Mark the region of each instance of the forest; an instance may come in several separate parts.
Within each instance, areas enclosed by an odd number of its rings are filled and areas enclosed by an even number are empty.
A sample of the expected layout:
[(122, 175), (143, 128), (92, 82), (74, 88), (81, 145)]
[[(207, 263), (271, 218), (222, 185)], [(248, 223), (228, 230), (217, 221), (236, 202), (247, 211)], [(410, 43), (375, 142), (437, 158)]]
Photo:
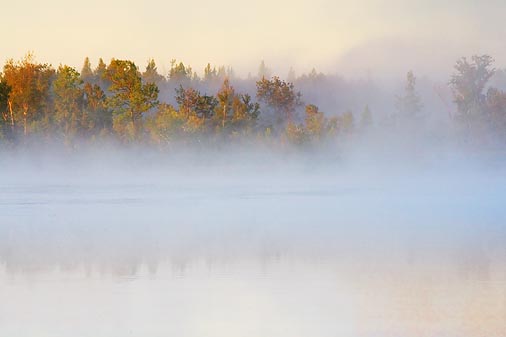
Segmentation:
[(506, 91), (490, 79), (504, 77), (505, 72), (494, 68), (494, 59), (489, 55), (474, 56), (457, 60), (452, 75), (445, 84), (451, 98), (442, 118), (430, 114), (431, 105), (424, 102), (418, 90), (417, 76), (409, 70), (403, 80), (403, 88), (393, 97), (394, 105), (375, 111), (373, 99), (370, 103), (366, 93), (369, 83), (357, 84), (354, 93), (363, 105), (349, 108), (335, 102), (350, 96), (350, 84), (331, 76), (316, 72), (296, 76), (292, 69), (285, 79), (273, 75), (262, 60), (257, 75), (241, 78), (235, 75), (232, 68), (207, 66), (200, 77), (190, 66), (172, 59), (168, 74), (160, 73), (154, 60), (149, 60), (143, 72), (133, 61), (113, 59), (107, 65), (101, 58), (95, 68), (87, 57), (80, 71), (67, 65), (59, 65), (56, 70), (52, 65), (38, 62), (31, 52), (20, 60), (7, 60), (0, 75), (0, 144), (4, 147), (15, 147), (21, 144), (61, 144), (74, 150), (83, 144), (98, 144), (109, 141), (125, 144), (148, 144), (154, 147), (170, 149), (186, 145), (201, 147), (232, 143), (239, 144), (266, 144), (270, 147), (293, 147), (312, 148), (352, 142), (366, 135), (384, 135), (401, 134), (405, 137), (422, 137), (449, 140), (469, 146), (486, 146), (500, 149), (506, 142)]

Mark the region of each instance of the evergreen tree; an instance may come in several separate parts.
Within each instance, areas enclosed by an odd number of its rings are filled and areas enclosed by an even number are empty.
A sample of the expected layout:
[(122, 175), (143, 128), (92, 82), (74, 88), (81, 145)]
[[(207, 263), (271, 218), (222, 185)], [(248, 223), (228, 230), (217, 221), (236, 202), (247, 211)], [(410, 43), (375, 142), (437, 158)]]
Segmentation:
[(112, 110), (114, 115), (113, 125), (115, 130), (125, 139), (134, 139), (140, 136), (142, 125), (142, 115), (157, 105), (158, 89), (156, 85), (152, 83), (143, 84), (140, 74), (135, 64), (130, 61), (113, 59), (107, 68), (106, 76), (111, 84), (109, 91), (113, 94), (107, 99), (108, 105)]
[(94, 80), (93, 84), (95, 84), (99, 85), (101, 89), (106, 93), (108, 89), (111, 84), (108, 80), (107, 77), (107, 66), (101, 57), (99, 60), (97, 66), (94, 71)]
[(191, 80), (192, 74), (192, 70), (190, 66), (186, 67), (182, 62), (176, 63), (178, 62), (175, 59), (171, 60), (171, 68), (169, 72), (169, 79), (170, 81), (174, 81), (178, 83), (183, 83), (183, 82)]
[(112, 112), (107, 106), (106, 96), (103, 90), (97, 84), (85, 83), (84, 88), (84, 114), (87, 124), (87, 129), (91, 135), (94, 135), (108, 133), (112, 126)]
[(416, 90), (416, 78), (411, 70), (406, 74), (406, 80), (405, 89), (403, 94), (397, 97), (397, 101), (396, 105), (399, 115), (401, 119), (406, 119), (411, 120), (420, 117), (419, 114), (422, 108), (421, 100)]
[(259, 66), (258, 75), (258, 77), (260, 80), (266, 78), (270, 78), (271, 74), (271, 72), (269, 68), (266, 65), (264, 61), (265, 60), (262, 60)]
[(292, 68), (294, 67), (290, 67), (289, 71), (287, 75), (287, 81), (293, 83), (295, 82), (296, 78), (296, 74), (294, 69)]
[(363, 129), (365, 129), (371, 126), (372, 124), (372, 115), (368, 105), (366, 105), (360, 117), (360, 127)]
[(90, 57), (86, 57), (80, 74), (81, 78), (84, 82), (93, 82), (94, 80), (94, 75), (89, 58)]
[(66, 141), (71, 141), (74, 136), (82, 129), (82, 117), (83, 97), (84, 93), (83, 88), (83, 82), (79, 74), (75, 69), (68, 66), (60, 66), (57, 71), (55, 80), (54, 81), (54, 97), (55, 113), (54, 118), (57, 126)]
[(156, 64), (154, 60), (155, 59), (150, 59), (147, 64), (145, 72), (142, 74), (142, 78), (145, 83), (153, 83), (157, 85), (158, 86), (164, 81), (164, 77), (158, 73)]
[(211, 67), (210, 63), (208, 63), (204, 70), (204, 81), (209, 82), (213, 82), (217, 77), (217, 72), (215, 67), (211, 68)]

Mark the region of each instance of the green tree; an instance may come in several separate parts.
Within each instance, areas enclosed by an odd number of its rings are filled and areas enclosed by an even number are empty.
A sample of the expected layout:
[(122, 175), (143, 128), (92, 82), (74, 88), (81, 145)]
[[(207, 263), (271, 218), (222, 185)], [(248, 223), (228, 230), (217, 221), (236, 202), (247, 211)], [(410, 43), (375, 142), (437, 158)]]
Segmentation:
[(107, 107), (106, 96), (103, 90), (97, 84), (85, 83), (84, 88), (84, 115), (89, 133), (93, 135), (108, 133), (112, 127), (112, 115), (111, 110)]
[(149, 83), (143, 84), (140, 74), (136, 66), (133, 62), (125, 60), (117, 60), (113, 59), (107, 68), (106, 77), (111, 83), (109, 90), (112, 95), (107, 99), (108, 105), (112, 110), (114, 116), (113, 125), (114, 129), (125, 139), (134, 139), (140, 136), (142, 125), (142, 115), (146, 112), (158, 105), (158, 87), (153, 83)]
[(53, 86), (55, 113), (54, 118), (58, 128), (66, 141), (71, 141), (82, 128), (83, 97), (84, 93), (83, 88), (83, 81), (82, 81), (79, 73), (72, 67), (60, 65), (57, 71)]
[(4, 137), (7, 131), (6, 128), (7, 125), (10, 124), (10, 118), (8, 106), (9, 99), (9, 95), (11, 91), (11, 88), (1, 76), (0, 78), (0, 139)]

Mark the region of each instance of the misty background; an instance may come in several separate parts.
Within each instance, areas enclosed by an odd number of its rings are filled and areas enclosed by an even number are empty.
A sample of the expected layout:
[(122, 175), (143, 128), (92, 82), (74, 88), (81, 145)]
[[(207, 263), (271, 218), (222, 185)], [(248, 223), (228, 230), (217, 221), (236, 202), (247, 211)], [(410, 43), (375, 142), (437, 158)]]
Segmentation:
[[(504, 151), (506, 136), (505, 1), (379, 1), (260, 1), (241, 3), (232, 0), (171, 2), (161, 1), (29, 1), (2, 5), (0, 61), (4, 66), (0, 76), (0, 333), (11, 337), (212, 336), (324, 337), (329, 336), (506, 336), (506, 171)], [(282, 88), (289, 99), (284, 106), (268, 90)], [(133, 98), (119, 95), (130, 85), (135, 87)], [(124, 109), (135, 100), (140, 107), (135, 112)], [(116, 88), (110, 82), (119, 78), (127, 84)], [(38, 89), (32, 97), (23, 96), (33, 88)], [(233, 100), (230, 116), (224, 107)]]
[[(170, 59), (184, 60), (196, 69), (203, 69), (207, 63), (231, 66), (244, 78), (263, 58), (279, 75), (286, 74), (292, 65), (300, 74), (310, 72), (313, 67), (325, 73), (362, 76), (369, 70), (375, 78), (401, 76), (410, 68), (422, 77), (429, 76), (437, 80), (446, 79), (455, 60), (464, 55), (481, 54), (493, 55), (500, 65), (506, 63), (506, 54), (502, 47), (505, 31), (501, 15), (506, 9), (503, 1), (421, 1), (374, 0), (346, 1), (257, 1), (253, 3), (238, 3), (230, 0), (178, 2), (151, 1), (145, 2), (116, 0), (105, 3), (94, 0), (73, 4), (60, 0), (52, 0), (44, 2), (30, 1), (19, 3), (9, 3), (5, 9), (6, 15), (0, 26), (4, 32), (0, 49), (0, 63), (10, 58), (20, 59), (29, 50), (35, 50), (41, 61), (54, 64), (67, 63), (74, 67), (81, 67), (83, 56), (88, 56), (92, 59), (129, 58), (141, 66), (151, 57), (156, 60), (162, 72), (168, 72)], [(28, 20), (18, 20), (20, 13)]]

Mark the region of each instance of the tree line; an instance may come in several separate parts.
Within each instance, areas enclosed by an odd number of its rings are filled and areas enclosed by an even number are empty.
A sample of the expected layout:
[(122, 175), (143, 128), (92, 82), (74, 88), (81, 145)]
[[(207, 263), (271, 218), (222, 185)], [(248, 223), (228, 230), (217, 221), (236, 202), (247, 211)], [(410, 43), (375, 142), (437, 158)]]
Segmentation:
[[(71, 147), (84, 141), (95, 142), (112, 139), (125, 143), (147, 143), (162, 147), (170, 147), (179, 144), (209, 144), (213, 142), (265, 142), (269, 144), (313, 145), (325, 142), (338, 142), (368, 131), (378, 124), (366, 103), (358, 117), (350, 111), (323, 113), (316, 104), (304, 102), (302, 95), (294, 86), (295, 76), (292, 69), (286, 81), (271, 75), (265, 63), (261, 63), (258, 76), (243, 81), (243, 93), (232, 85), (233, 80), (238, 82), (231, 68), (206, 66), (202, 79), (190, 67), (172, 60), (170, 70), (166, 76), (159, 73), (153, 59), (149, 61), (143, 73), (133, 61), (113, 59), (107, 65), (101, 58), (94, 70), (87, 57), (80, 72), (71, 66), (61, 65), (55, 70), (51, 65), (37, 62), (31, 53), (20, 60), (7, 60), (0, 75), (0, 143), (11, 145), (37, 140), (59, 141)], [(459, 59), (455, 66), (455, 71), (449, 82), (457, 113), (450, 118), (461, 140), (469, 142), (504, 142), (506, 138), (506, 92), (489, 84), (494, 72), (493, 59), (487, 55)], [(414, 129), (421, 128), (425, 117), (424, 106), (417, 91), (415, 75), (410, 70), (406, 77), (404, 90), (396, 98), (395, 112), (388, 116), (386, 125)], [(305, 79), (317, 79), (323, 75), (313, 71)]]

